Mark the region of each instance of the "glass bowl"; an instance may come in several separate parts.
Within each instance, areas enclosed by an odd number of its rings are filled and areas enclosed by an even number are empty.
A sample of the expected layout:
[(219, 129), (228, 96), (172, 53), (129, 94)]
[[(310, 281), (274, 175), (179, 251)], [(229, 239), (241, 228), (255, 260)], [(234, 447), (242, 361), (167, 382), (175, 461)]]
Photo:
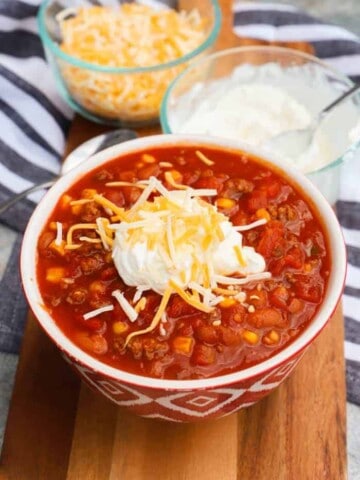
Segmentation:
[[(38, 23), (40, 35), (48, 61), (54, 74), (58, 88), (66, 101), (74, 110), (90, 120), (115, 126), (143, 126), (153, 124), (158, 121), (161, 99), (171, 81), (187, 66), (189, 61), (209, 50), (217, 38), (221, 22), (221, 14), (217, 0), (203, 0), (195, 7), (205, 26), (205, 34), (202, 43), (185, 55), (170, 61), (149, 66), (123, 67), (108, 65), (114, 62), (112, 58), (103, 60), (107, 65), (101, 65), (84, 60), (68, 54), (61, 47), (62, 36), (59, 21), (60, 17), (71, 18), (79, 7), (94, 7), (90, 0), (44, 0), (38, 14)], [(135, 2), (129, 0), (128, 4), (150, 4), (154, 10), (170, 9), (168, 0), (152, 0), (151, 3), (144, 1)], [(100, 0), (95, 8), (102, 6), (116, 8), (127, 3), (121, 0)], [(182, 11), (190, 13), (194, 8), (194, 2), (179, 2)], [(131, 41), (126, 46), (126, 52), (130, 51)], [(142, 21), (146, 21), (142, 15), (138, 15)], [(176, 1), (173, 10), (179, 11), (176, 6)]]
[[(214, 53), (194, 63), (177, 77), (169, 87), (163, 99), (160, 116), (161, 124), (164, 133), (181, 133), (210, 134), (244, 141), (244, 138), (234, 138), (233, 133), (226, 123), (216, 116), (217, 100), (233, 88), (243, 85), (259, 84), (280, 88), (304, 106), (312, 116), (353, 85), (350, 79), (315, 57), (295, 50), (280, 47), (256, 46), (234, 48)], [(357, 123), (360, 118), (359, 95), (355, 94), (326, 117), (320, 125), (317, 134), (326, 139), (327, 161), (320, 166), (316, 165), (316, 155), (303, 171), (318, 187), (332, 205), (336, 202), (338, 195), (340, 170), (345, 161), (356, 158), (360, 155), (360, 142), (350, 142), (349, 132)], [(209, 114), (214, 121), (207, 126), (199, 122), (195, 125), (187, 122), (194, 112), (200, 112), (205, 120)], [(234, 115), (238, 122), (242, 121), (241, 117), (236, 117), (236, 104), (231, 104), (230, 115)]]

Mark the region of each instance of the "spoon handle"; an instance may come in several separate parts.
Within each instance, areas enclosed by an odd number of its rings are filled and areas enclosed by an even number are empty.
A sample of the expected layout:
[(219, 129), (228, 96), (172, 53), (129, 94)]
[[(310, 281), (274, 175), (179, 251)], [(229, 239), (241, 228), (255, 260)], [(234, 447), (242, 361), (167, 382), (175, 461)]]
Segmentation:
[(326, 115), (335, 107), (340, 103), (360, 89), (360, 85), (356, 84), (349, 90), (344, 93), (344, 94), (337, 98), (320, 112), (320, 118), (321, 119)]
[(13, 196), (9, 199), (8, 200), (1, 203), (0, 204), (0, 215), (4, 212), (9, 208), (16, 203), (21, 199), (25, 197), (31, 193), (51, 186), (55, 183), (55, 179), (53, 180), (34, 185), (31, 187)]

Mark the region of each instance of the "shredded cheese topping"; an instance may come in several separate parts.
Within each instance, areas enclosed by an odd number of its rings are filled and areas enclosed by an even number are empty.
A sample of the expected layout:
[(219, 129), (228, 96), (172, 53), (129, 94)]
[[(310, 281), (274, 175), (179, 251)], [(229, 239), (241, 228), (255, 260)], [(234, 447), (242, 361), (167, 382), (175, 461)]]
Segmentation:
[[(111, 217), (98, 217), (95, 223), (81, 223), (73, 225), (67, 230), (66, 241), (62, 240), (63, 233), (61, 224), (57, 222), (57, 240), (64, 243), (66, 249), (81, 248), (82, 243), (74, 243), (74, 233), (80, 231), (76, 241), (101, 244), (104, 250), (111, 252), (114, 263), (122, 279), (127, 285), (137, 287), (132, 300), (128, 300), (120, 290), (116, 290), (111, 293), (131, 322), (135, 323), (140, 313), (146, 306), (146, 297), (142, 294), (150, 289), (162, 295), (162, 301), (150, 325), (146, 329), (132, 331), (126, 338), (125, 347), (134, 336), (150, 332), (158, 326), (161, 321), (166, 322), (165, 310), (172, 294), (176, 293), (186, 302), (194, 308), (208, 314), (219, 304), (230, 301), (246, 302), (246, 294), (241, 291), (241, 286), (247, 283), (270, 278), (271, 274), (265, 271), (265, 261), (252, 247), (242, 246), (242, 234), (238, 231), (258, 227), (266, 223), (266, 219), (261, 219), (250, 224), (235, 228), (227, 217), (218, 211), (216, 206), (204, 201), (201, 197), (216, 196), (216, 190), (208, 189), (196, 189), (169, 181), (170, 175), (164, 175), (165, 180), (177, 189), (169, 191), (158, 178), (152, 177), (141, 183), (143, 190), (139, 198), (128, 211), (117, 206), (105, 197), (96, 193), (88, 194), (91, 200), (102, 206)], [(112, 304), (84, 314), (85, 320), (114, 309)], [(83, 234), (83, 230), (92, 230), (97, 237), (89, 237)], [(163, 327), (161, 335), (167, 334)], [(138, 186), (139, 182), (130, 185)]]
[[(62, 11), (57, 15), (62, 37), (61, 48), (65, 53), (92, 64), (109, 67), (144, 67), (162, 64), (178, 59), (196, 49), (205, 40), (207, 23), (206, 19), (202, 18), (196, 9), (189, 12), (178, 12), (172, 9), (159, 9), (134, 3), (125, 3), (116, 8), (100, 6), (91, 6)], [(142, 120), (153, 118), (157, 116), (162, 97), (172, 79), (185, 68), (186, 64), (157, 71), (140, 73), (136, 75), (113, 74), (93, 71), (62, 63), (60, 67), (68, 87), (74, 98), (91, 111), (105, 117)]]

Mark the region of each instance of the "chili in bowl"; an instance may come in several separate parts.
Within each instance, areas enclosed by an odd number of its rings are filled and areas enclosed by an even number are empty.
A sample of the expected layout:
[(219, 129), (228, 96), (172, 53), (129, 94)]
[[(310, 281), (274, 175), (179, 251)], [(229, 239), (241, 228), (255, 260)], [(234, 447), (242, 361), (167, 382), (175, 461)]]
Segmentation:
[(140, 415), (178, 421), (190, 421), (221, 416), (253, 403), (267, 394), (287, 377), (306, 349), (329, 320), (341, 296), (346, 264), (344, 243), (334, 212), (314, 186), (302, 174), (272, 158), (264, 157), (260, 150), (226, 140), (196, 136), (159, 135), (123, 143), (98, 154), (59, 180), (37, 207), (25, 232), (21, 258), (22, 281), (30, 305), (40, 324), (85, 381), (110, 399)]

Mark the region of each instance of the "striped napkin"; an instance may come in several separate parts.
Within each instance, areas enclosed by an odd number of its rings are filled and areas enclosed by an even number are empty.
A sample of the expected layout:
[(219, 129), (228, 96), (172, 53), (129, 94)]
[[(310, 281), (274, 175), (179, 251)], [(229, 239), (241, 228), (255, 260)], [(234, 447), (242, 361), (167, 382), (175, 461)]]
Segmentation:
[[(50, 179), (59, 169), (59, 164), (72, 114), (58, 95), (37, 34), (35, 17), (40, 0), (0, 0), (0, 202), (34, 183)], [(235, 17), (234, 30), (238, 35), (274, 41), (312, 41), (317, 54), (345, 73), (360, 80), (360, 43), (356, 36), (339, 27), (328, 25), (293, 7), (274, 4), (248, 3), (241, 1), (234, 4)], [(349, 271), (344, 300), (346, 328), (346, 344), (348, 400), (360, 404), (360, 193), (357, 188), (356, 178), (360, 178), (360, 165), (354, 165), (349, 173), (345, 170), (342, 178), (341, 199), (338, 205), (339, 218), (343, 226), (349, 253)], [(36, 192), (4, 214), (0, 218), (0, 352), (17, 352), (20, 345), (27, 309), (21, 290), (18, 273), (18, 255), (22, 232), (30, 214), (43, 192)]]

